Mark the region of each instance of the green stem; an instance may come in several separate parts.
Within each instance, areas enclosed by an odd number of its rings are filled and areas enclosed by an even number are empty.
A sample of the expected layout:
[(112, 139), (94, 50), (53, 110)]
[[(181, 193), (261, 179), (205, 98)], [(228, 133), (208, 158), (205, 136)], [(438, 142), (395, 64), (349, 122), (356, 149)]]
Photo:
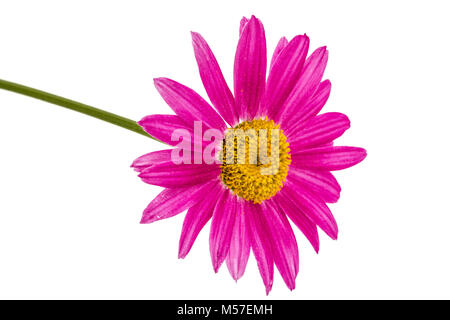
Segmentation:
[(79, 112), (116, 125), (140, 134), (158, 141), (159, 140), (151, 136), (143, 130), (141, 126), (138, 125), (136, 121), (96, 108), (88, 105), (65, 98), (49, 93), (29, 87), (15, 83), (0, 79), (0, 88), (17, 93), (38, 99), (60, 106)]

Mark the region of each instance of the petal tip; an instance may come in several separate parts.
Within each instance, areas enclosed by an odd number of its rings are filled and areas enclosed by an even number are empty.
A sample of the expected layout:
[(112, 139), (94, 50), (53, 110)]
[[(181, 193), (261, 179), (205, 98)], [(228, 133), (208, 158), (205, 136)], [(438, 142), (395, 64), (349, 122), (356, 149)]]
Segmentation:
[(198, 32), (192, 31), (190, 31), (191, 36), (193, 41), (194, 41), (201, 37), (201, 36)]
[(140, 224), (148, 224), (149, 222), (149, 220), (147, 218), (143, 217), (142, 217), (140, 221)]
[(238, 272), (240, 271), (235, 270), (231, 271), (230, 272), (231, 276), (236, 283), (237, 283), (237, 281), (244, 275), (241, 273)]
[[(291, 41), (296, 40), (294, 41), (298, 41), (302, 40), (307, 41), (309, 42), (310, 39), (309, 38), (306, 34), (302, 35), (298, 35), (294, 37)], [(287, 41), (286, 37), (282, 37), (286, 40)]]
[(317, 235), (316, 242), (315, 240), (313, 244), (312, 242), (312, 246), (314, 250), (317, 253), (315, 254), (319, 254), (320, 246), (319, 239)]
[(334, 240), (338, 240), (338, 233), (337, 231), (329, 236), (332, 238), (330, 239)]
[(331, 88), (331, 81), (328, 79), (322, 81), (322, 85), (326, 88)]
[(368, 154), (366, 149), (362, 148), (361, 147), (362, 151), (362, 155), (363, 159), (361, 160), (364, 160), (367, 156)]
[(138, 177), (142, 179), (143, 178), (145, 178), (145, 174), (142, 172), (141, 171), (138, 175)]
[(357, 151), (358, 152), (357, 159), (355, 159), (355, 163), (352, 165), (355, 165), (361, 163), (367, 156), (367, 150), (363, 148), (355, 147), (355, 151)]
[(153, 78), (153, 80), (154, 84), (157, 89), (160, 87), (162, 87), (162, 85), (170, 79), (163, 77), (155, 77), (157, 78)]
[(267, 297), (272, 289), (272, 284), (271, 284), (267, 286), (266, 287), (266, 295)]
[(249, 24), (261, 24), (261, 22), (256, 16), (252, 15), (250, 19), (248, 21)]

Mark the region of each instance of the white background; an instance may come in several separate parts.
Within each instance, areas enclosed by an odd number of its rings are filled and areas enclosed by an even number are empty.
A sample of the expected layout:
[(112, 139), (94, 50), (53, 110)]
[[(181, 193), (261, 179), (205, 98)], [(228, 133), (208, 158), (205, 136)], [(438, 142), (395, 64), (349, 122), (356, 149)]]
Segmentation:
[[(289, 292), (277, 272), (270, 298), (450, 298), (449, 211), (449, 86), (450, 56), (448, 6), (446, 1), (78, 1), (14, 1), (0, 2), (0, 78), (25, 84), (99, 107), (137, 120), (148, 114), (171, 112), (153, 88), (152, 77), (168, 76), (192, 87), (205, 96), (193, 56), (189, 31), (198, 31), (209, 41), (230, 85), (240, 17), (254, 14), (264, 22), (270, 53), (280, 37), (308, 33), (313, 48), (326, 44), (331, 52), (326, 75), (333, 83), (332, 94), (325, 110), (347, 113), (353, 126), (337, 143), (365, 147), (369, 155), (362, 164), (336, 174), (343, 189), (340, 201), (331, 206), (340, 227), (339, 239), (334, 242), (321, 233), (321, 254), (316, 255), (303, 236), (297, 233), (300, 250), (300, 270), (295, 291)], [(142, 210), (161, 189), (141, 183), (129, 166), (135, 157), (165, 146), (128, 131), (62, 108), (5, 91), (0, 91), (0, 298), (135, 298), (139, 299), (202, 298), (265, 298), (264, 288), (252, 255), (244, 277), (235, 284), (224, 265), (217, 275), (212, 270), (208, 247), (208, 223), (185, 260), (177, 260), (178, 242), (184, 214), (149, 225), (139, 225)]]

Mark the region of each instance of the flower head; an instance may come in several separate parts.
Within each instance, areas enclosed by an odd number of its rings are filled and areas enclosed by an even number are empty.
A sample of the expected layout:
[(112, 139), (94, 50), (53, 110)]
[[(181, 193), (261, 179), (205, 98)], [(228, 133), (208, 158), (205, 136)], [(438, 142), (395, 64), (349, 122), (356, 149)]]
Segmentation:
[(326, 203), (336, 202), (340, 194), (340, 186), (330, 171), (345, 169), (362, 161), (367, 156), (363, 148), (334, 146), (332, 141), (344, 133), (351, 125), (345, 114), (334, 112), (319, 114), (330, 94), (331, 82), (322, 79), (329, 53), (324, 46), (308, 55), (309, 37), (300, 34), (289, 41), (284, 37), (279, 41), (271, 60), (267, 79), (267, 54), (264, 28), (260, 20), (242, 18), (234, 68), (234, 95), (230, 90), (210, 48), (200, 34), (192, 33), (194, 51), (202, 81), (213, 107), (190, 88), (165, 78), (155, 79), (155, 87), (176, 115), (151, 115), (143, 118), (139, 123), (148, 133), (175, 148), (150, 153), (136, 159), (132, 165), (144, 182), (166, 188), (145, 208), (141, 223), (149, 223), (173, 216), (187, 210), (179, 245), (179, 258), (185, 258), (201, 230), (211, 218), (210, 251), (213, 267), (216, 272), (224, 261), (235, 281), (243, 276), (251, 249), (255, 256), (267, 293), (271, 290), (275, 264), (289, 289), (294, 289), (299, 266), (297, 243), (288, 218), (301, 230), (318, 253), (319, 247), (318, 226), (333, 239), (337, 238), (338, 230), (336, 222)]

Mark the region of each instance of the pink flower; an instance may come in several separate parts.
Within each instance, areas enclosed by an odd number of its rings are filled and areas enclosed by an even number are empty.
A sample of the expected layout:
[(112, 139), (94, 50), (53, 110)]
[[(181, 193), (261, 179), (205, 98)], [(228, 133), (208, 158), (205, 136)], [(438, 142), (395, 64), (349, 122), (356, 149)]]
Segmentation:
[[(212, 51), (199, 33), (192, 33), (194, 50), (201, 78), (213, 107), (194, 91), (172, 80), (161, 78), (155, 79), (155, 87), (176, 115), (150, 115), (138, 122), (149, 134), (172, 146), (179, 145), (179, 141), (172, 141), (172, 133), (178, 129), (195, 136), (195, 121), (201, 121), (202, 129), (217, 129), (222, 135), (213, 145), (223, 147), (223, 153), (215, 157), (223, 161), (227, 145), (221, 140), (226, 136), (227, 128), (255, 130), (258, 135), (258, 149), (263, 147), (266, 132), (280, 132), (277, 144), (271, 144), (270, 154), (278, 157), (276, 169), (273, 162), (263, 163), (260, 156), (255, 164), (248, 161), (242, 164), (221, 161), (210, 164), (191, 160), (198, 154), (204, 154), (209, 142), (193, 140), (186, 145), (194, 151), (183, 164), (173, 163), (173, 149), (152, 152), (136, 159), (132, 165), (144, 182), (166, 188), (145, 208), (141, 223), (148, 223), (171, 217), (187, 210), (179, 245), (179, 257), (184, 258), (190, 250), (198, 234), (211, 218), (210, 251), (213, 267), (216, 272), (225, 260), (231, 276), (236, 280), (244, 274), (250, 251), (254, 253), (267, 293), (272, 289), (274, 263), (289, 289), (294, 289), (299, 266), (297, 243), (288, 218), (300, 229), (318, 253), (319, 247), (318, 226), (333, 239), (337, 238), (338, 226), (326, 203), (337, 202), (341, 188), (330, 171), (345, 169), (362, 161), (367, 156), (364, 148), (333, 146), (333, 140), (342, 135), (351, 125), (345, 114), (333, 112), (318, 115), (329, 97), (331, 86), (330, 80), (322, 80), (329, 52), (323, 46), (308, 56), (309, 38), (305, 35), (299, 35), (290, 40), (282, 37), (273, 54), (266, 81), (267, 58), (265, 35), (262, 23), (254, 16), (249, 20), (242, 18), (234, 68), (234, 96), (228, 87)], [(234, 148), (227, 148), (236, 157), (238, 142), (232, 138)], [(250, 140), (245, 140), (244, 148), (251, 155)], [(262, 174), (261, 168), (274, 169), (270, 175)]]

